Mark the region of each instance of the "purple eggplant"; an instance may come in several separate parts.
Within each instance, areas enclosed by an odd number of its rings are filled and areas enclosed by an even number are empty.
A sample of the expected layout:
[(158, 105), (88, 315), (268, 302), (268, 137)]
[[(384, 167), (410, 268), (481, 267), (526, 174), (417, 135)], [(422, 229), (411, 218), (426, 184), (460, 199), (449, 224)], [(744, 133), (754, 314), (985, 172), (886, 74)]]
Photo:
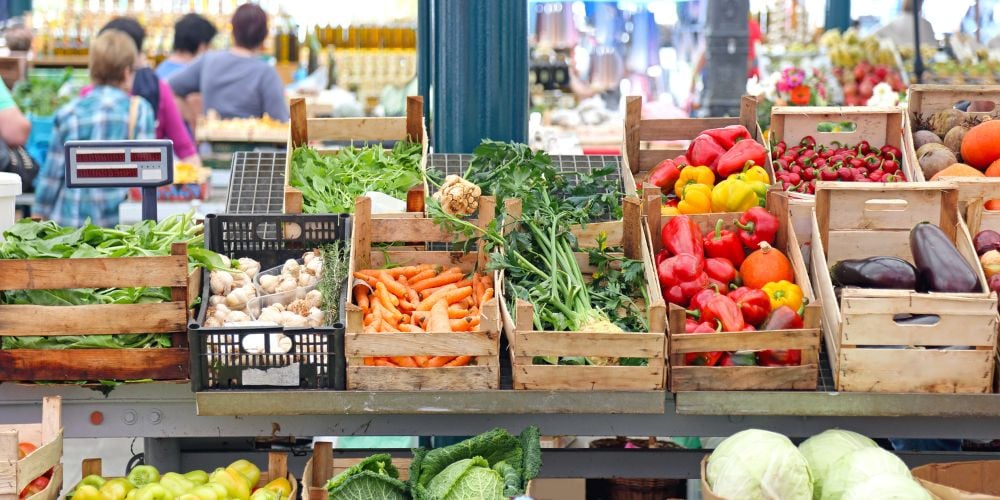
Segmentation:
[(918, 275), (916, 268), (907, 261), (892, 256), (877, 256), (864, 259), (849, 259), (837, 262), (831, 269), (831, 277), (835, 285), (865, 288), (896, 289), (916, 290)]
[(989, 229), (978, 232), (973, 239), (973, 242), (977, 255), (981, 256), (991, 250), (1000, 250), (1000, 233)]
[(938, 226), (928, 222), (920, 222), (910, 232), (909, 241), (914, 263), (918, 271), (917, 292), (927, 292), (967, 293), (981, 291), (977, 275), (959, 252), (956, 247)]

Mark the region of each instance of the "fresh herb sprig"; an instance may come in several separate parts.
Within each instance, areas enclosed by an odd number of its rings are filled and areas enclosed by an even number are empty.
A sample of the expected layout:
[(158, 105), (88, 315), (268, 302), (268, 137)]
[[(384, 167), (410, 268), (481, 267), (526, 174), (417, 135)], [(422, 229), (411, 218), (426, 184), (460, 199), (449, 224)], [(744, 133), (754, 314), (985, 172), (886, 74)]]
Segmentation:
[(324, 326), (331, 326), (340, 320), (340, 303), (342, 290), (349, 272), (349, 259), (350, 247), (349, 243), (337, 241), (321, 247), (323, 270), (317, 287), (321, 291), (324, 314)]

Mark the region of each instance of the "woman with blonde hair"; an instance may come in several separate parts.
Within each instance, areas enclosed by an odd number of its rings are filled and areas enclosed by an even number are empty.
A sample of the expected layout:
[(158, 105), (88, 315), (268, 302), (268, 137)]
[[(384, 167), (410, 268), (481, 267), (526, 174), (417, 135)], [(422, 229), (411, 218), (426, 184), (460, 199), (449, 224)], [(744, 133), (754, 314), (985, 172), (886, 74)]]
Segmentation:
[(64, 226), (79, 227), (87, 221), (102, 227), (111, 227), (117, 224), (119, 219), (118, 209), (126, 194), (126, 188), (65, 188), (65, 142), (72, 140), (102, 140), (153, 139), (155, 132), (152, 106), (141, 97), (129, 95), (138, 54), (135, 44), (129, 36), (117, 30), (108, 30), (97, 37), (90, 46), (89, 73), (94, 89), (85, 96), (76, 98), (59, 109), (55, 114), (49, 153), (45, 164), (40, 168), (32, 214), (51, 219)]

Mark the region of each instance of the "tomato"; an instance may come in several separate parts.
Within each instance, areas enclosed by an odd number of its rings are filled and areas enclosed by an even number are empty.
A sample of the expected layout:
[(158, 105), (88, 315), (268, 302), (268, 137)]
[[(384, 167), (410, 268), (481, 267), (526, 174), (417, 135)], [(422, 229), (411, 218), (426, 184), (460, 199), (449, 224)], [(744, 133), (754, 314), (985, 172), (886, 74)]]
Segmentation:
[(19, 442), (18, 445), (18, 459), (21, 459), (25, 457), (29, 454), (33, 452), (37, 449), (37, 446), (31, 443), (25, 442)]
[(32, 481), (20, 494), (20, 498), (26, 498), (41, 492), (49, 485), (50, 479), (44, 476), (40, 476)]

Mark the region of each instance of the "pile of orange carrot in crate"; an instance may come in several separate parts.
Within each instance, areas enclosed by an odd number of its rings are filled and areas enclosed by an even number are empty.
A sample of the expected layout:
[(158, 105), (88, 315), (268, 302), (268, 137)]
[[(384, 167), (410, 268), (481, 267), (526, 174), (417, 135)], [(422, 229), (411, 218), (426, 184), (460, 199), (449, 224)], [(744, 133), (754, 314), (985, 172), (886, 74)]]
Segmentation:
[[(492, 278), (488, 275), (476, 273), (465, 275), (457, 266), (444, 271), (440, 266), (416, 265), (386, 269), (368, 269), (355, 272), (354, 277), (363, 282), (355, 285), (353, 290), (354, 302), (362, 310), (364, 331), (369, 333), (388, 332), (466, 332), (475, 330), (480, 324), (480, 307), (492, 298), (494, 293)], [(414, 368), (469, 365), (472, 356), (398, 356), (394, 357), (365, 357), (365, 366), (394, 366)]]

